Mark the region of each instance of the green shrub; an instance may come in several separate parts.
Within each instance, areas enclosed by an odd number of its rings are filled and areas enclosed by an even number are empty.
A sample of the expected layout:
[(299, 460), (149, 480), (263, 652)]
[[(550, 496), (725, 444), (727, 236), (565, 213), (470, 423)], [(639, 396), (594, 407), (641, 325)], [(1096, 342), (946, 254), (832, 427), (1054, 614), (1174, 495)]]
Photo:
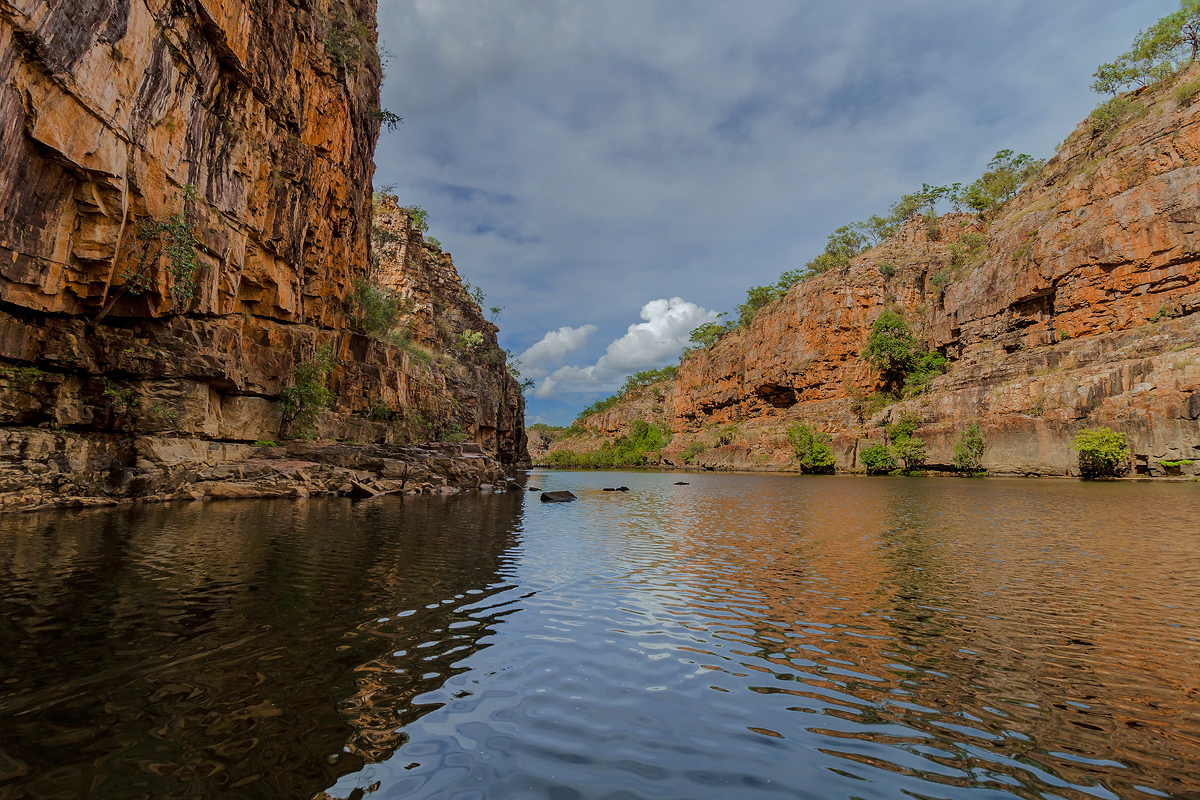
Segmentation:
[(686, 446), (680, 455), (680, 460), (686, 465), (691, 464), (695, 457), (709, 449), (707, 445), (699, 441), (693, 441)]
[(805, 265), (808, 275), (817, 275), (847, 265), (855, 257), (861, 253), (868, 242), (868, 237), (862, 223), (854, 223), (837, 228), (833, 233), (829, 234), (825, 250)]
[(380, 287), (363, 278), (358, 278), (354, 280), (352, 292), (347, 298), (347, 318), (350, 327), (358, 333), (379, 337), (383, 337), (397, 326), (401, 318), (411, 307), (411, 303), (406, 303), (399, 294)]
[(1179, 105), (1183, 106), (1190, 105), (1198, 94), (1200, 94), (1200, 79), (1179, 83), (1172, 92), (1172, 97)]
[(332, 61), (342, 66), (357, 64), (363, 53), (364, 47), (369, 45), (369, 32), (365, 24), (345, 7), (338, 7), (333, 17), (326, 18), (326, 32), (323, 38), (325, 51)]
[(979, 421), (971, 421), (965, 426), (953, 448), (953, 462), (959, 470), (971, 474), (978, 474), (982, 469), (982, 456), (985, 444), (982, 434), (982, 429)]
[(860, 452), (859, 459), (863, 466), (869, 474), (887, 473), (897, 468), (897, 461), (888, 446), (882, 443), (874, 443), (865, 448)]
[(279, 446), (277, 442), (273, 440), (257, 440), (251, 445), (256, 448), (267, 447), (275, 447)]
[(901, 439), (911, 437), (922, 421), (920, 417), (912, 413), (905, 413), (896, 419), (895, 421), (884, 426), (885, 433), (889, 441), (893, 443)]
[(744, 326), (749, 326), (758, 311), (782, 295), (778, 288), (773, 286), (752, 286), (748, 289), (746, 302), (737, 306), (739, 325)]
[(867, 339), (867, 344), (860, 355), (874, 368), (886, 374), (906, 374), (911, 368), (918, 351), (917, 343), (903, 318), (891, 309), (883, 311), (873, 324)]
[(889, 279), (895, 275), (895, 267), (888, 263), (882, 263), (877, 266), (880, 273), (885, 279)]
[(924, 466), (927, 458), (925, 441), (913, 436), (906, 436), (895, 440), (891, 447), (897, 458), (903, 462), (903, 472), (910, 473), (919, 470)]
[(412, 228), (419, 232), (423, 233), (427, 232), (429, 228), (427, 211), (418, 205), (413, 205), (399, 209), (408, 215)]
[(985, 214), (998, 208), (1013, 198), (1024, 184), (1040, 172), (1045, 162), (1026, 154), (1015, 154), (1010, 148), (998, 152), (988, 164), (983, 175), (973, 183), (955, 193), (953, 201), (981, 214)]
[(312, 438), (316, 431), (316, 421), (320, 412), (332, 405), (336, 397), (327, 385), (327, 379), (337, 363), (330, 344), (316, 351), (312, 359), (299, 362), (294, 366), (292, 385), (283, 390), (281, 404), (285, 424), (293, 438), (306, 439)]
[(1082, 475), (1089, 478), (1121, 475), (1127, 472), (1131, 450), (1126, 435), (1105, 427), (1094, 429), (1083, 429), (1076, 434), (1072, 447), (1079, 453), (1079, 467)]
[(655, 383), (673, 379), (677, 373), (678, 367), (673, 365), (669, 365), (658, 369), (652, 369), (636, 372), (627, 378), (618, 395), (622, 396), (636, 390)]
[(616, 404), (621, 399), (621, 395), (614, 395), (609, 397), (596, 401), (584, 408), (576, 417), (576, 423), (587, 417), (604, 411)]
[(547, 462), (556, 467), (571, 468), (605, 469), (642, 466), (646, 463), (646, 453), (659, 451), (670, 442), (671, 434), (666, 428), (636, 419), (631, 425), (630, 434), (603, 444), (599, 450), (581, 454), (566, 450), (551, 451), (546, 457)]
[(816, 473), (832, 472), (835, 464), (835, 458), (829, 445), (831, 438), (829, 434), (819, 431), (804, 423), (797, 423), (788, 428), (787, 436), (803, 472)]
[(937, 353), (919, 353), (914, 360), (910, 372), (905, 379), (902, 395), (905, 399), (910, 399), (927, 391), (935, 378), (944, 373), (948, 363), (945, 357)]
[(1095, 109), (1089, 117), (1089, 123), (1094, 134), (1103, 137), (1107, 137), (1113, 134), (1130, 121), (1145, 116), (1148, 112), (1147, 106), (1139, 101), (1126, 97), (1115, 97)]

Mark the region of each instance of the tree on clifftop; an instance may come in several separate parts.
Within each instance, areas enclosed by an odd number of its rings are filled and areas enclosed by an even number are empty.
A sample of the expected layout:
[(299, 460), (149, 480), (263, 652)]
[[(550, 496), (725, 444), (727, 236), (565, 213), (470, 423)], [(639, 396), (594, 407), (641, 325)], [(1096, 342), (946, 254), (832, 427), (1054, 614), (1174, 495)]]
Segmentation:
[(1130, 50), (1112, 62), (1100, 65), (1095, 73), (1092, 89), (1099, 93), (1115, 95), (1128, 86), (1145, 86), (1167, 78), (1194, 62), (1200, 53), (1200, 0), (1182, 0), (1179, 10), (1161, 19), (1148, 29), (1138, 34)]

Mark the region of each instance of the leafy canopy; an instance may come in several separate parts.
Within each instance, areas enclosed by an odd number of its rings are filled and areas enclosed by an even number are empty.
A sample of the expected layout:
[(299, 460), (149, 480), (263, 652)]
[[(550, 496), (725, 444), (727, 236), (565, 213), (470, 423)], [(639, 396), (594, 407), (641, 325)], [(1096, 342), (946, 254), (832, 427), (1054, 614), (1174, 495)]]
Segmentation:
[(801, 466), (803, 473), (831, 472), (836, 462), (829, 444), (832, 438), (828, 434), (815, 429), (805, 423), (797, 423), (789, 428), (787, 434), (797, 460)]
[(1129, 86), (1145, 86), (1166, 79), (1195, 61), (1200, 51), (1200, 0), (1182, 0), (1179, 10), (1159, 20), (1148, 29), (1139, 33), (1130, 50), (1111, 62), (1100, 65), (1096, 70), (1091, 88), (1101, 94), (1116, 94)]
[(1079, 454), (1079, 465), (1082, 474), (1087, 477), (1112, 476), (1122, 474), (1127, 468), (1131, 450), (1126, 435), (1105, 427), (1093, 429), (1083, 429), (1077, 433), (1072, 446)]

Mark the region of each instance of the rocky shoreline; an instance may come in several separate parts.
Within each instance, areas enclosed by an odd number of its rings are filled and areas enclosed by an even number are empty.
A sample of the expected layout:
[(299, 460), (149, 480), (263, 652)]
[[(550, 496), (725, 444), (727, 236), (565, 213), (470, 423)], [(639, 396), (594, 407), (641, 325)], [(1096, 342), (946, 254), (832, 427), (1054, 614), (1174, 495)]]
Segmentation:
[(369, 497), (391, 494), (450, 494), (465, 490), (506, 491), (509, 475), (505, 466), (474, 443), (424, 443), (411, 446), (330, 442), (288, 442), (274, 447), (176, 437), (99, 435), (33, 428), (11, 428), (0, 431), (0, 513), (67, 507), (109, 506), (182, 500), (301, 498), (323, 495)]

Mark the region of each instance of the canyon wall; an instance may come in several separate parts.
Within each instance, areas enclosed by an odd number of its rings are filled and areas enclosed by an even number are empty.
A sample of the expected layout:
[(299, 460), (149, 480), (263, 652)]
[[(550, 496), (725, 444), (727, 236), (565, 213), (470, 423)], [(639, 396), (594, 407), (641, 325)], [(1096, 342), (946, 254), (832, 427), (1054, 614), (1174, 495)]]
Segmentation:
[[(495, 348), (495, 331), (463, 291), (449, 258), (414, 236), (406, 257), (389, 266), (387, 253), (372, 258), (374, 146), (381, 120), (374, 0), (0, 0), (0, 425), (8, 428), (0, 454), (6, 476), (0, 495), (20, 496), (22, 469), (36, 459), (69, 475), (80, 457), (110, 473), (163, 467), (151, 461), (139, 467), (134, 444), (141, 439), (247, 443), (278, 438), (288, 431), (280, 397), (296, 380), (297, 368), (325, 349), (337, 360), (328, 381), (336, 399), (316, 423), (320, 438), (399, 444), (419, 437), (472, 441), (505, 465), (524, 459), (523, 399), (508, 374), (447, 347), (422, 348), (407, 336), (364, 335), (352, 329), (353, 291), (385, 273), (406, 293), (438, 298), (451, 327), (475, 324), (490, 354)], [(69, 482), (62, 495), (99, 491), (94, 481)], [(113, 477), (112, 499), (132, 497), (129, 480)], [(167, 249), (182, 240), (194, 264)], [(407, 264), (419, 273), (400, 286)]]
[[(924, 421), (917, 433), (929, 446), (931, 466), (950, 467), (953, 441), (967, 421), (981, 420), (987, 445), (983, 463), (993, 474), (1078, 475), (1077, 455), (1069, 447), (1078, 429), (1103, 425), (1125, 432), (1133, 445), (1136, 474), (1198, 474), (1197, 465), (1163, 466), (1160, 461), (1200, 460), (1200, 242), (1200, 105), (1176, 100), (1168, 86), (1134, 95), (1148, 109), (1115, 132), (1098, 132), (1088, 121), (1079, 126), (1035, 179), (992, 220), (960, 213), (942, 216), (933, 230), (920, 218), (909, 219), (897, 236), (835, 270), (795, 285), (785, 296), (759, 311), (749, 326), (684, 359), (662, 406), (670, 409), (675, 440), (664, 454), (669, 462), (693, 439), (712, 446), (695, 463), (729, 469), (794, 469), (786, 428), (801, 420), (831, 433), (840, 470), (861, 469), (857, 453), (882, 437), (881, 425), (908, 412)], [(926, 348), (949, 357), (951, 366), (924, 395), (864, 415), (864, 398), (884, 388), (876, 371), (860, 357), (873, 321), (888, 307), (902, 314)], [(609, 435), (626, 430), (628, 413), (620, 404), (584, 424)], [(987, 243), (972, 253), (959, 242), (968, 233), (984, 234)]]

